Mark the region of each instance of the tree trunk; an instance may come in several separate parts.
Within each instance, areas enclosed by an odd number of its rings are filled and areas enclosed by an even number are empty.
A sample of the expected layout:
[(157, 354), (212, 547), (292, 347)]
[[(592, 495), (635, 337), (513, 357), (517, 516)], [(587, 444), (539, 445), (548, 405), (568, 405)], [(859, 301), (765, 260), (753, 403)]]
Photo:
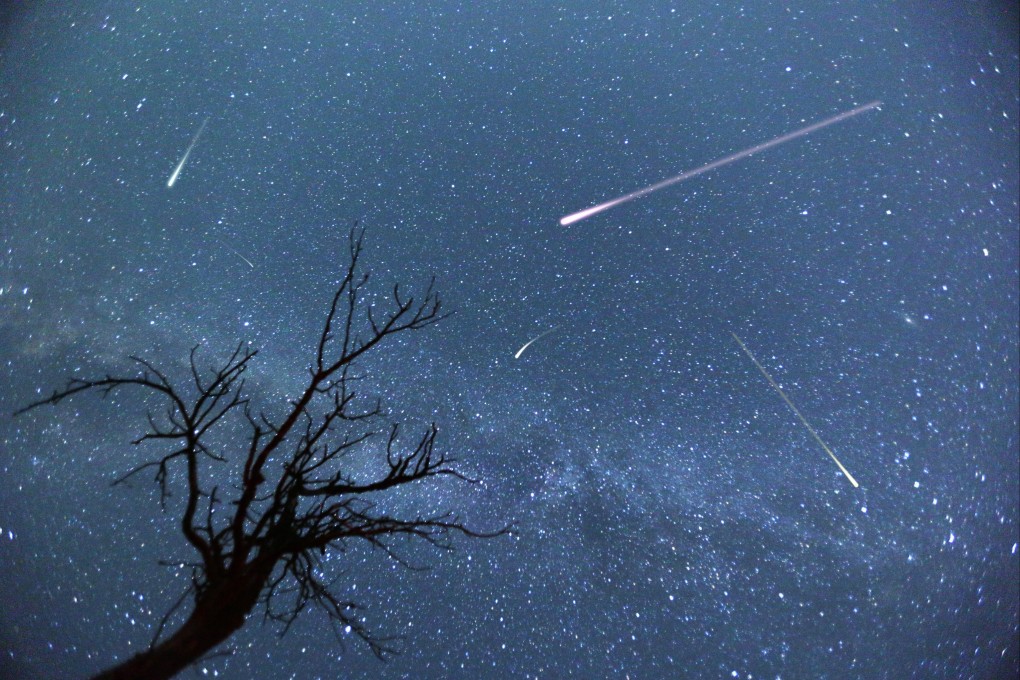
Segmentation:
[(184, 624), (173, 634), (154, 646), (95, 676), (93, 680), (163, 680), (171, 678), (184, 669), (197, 662), (244, 625), (247, 615), (254, 608), (269, 575), (254, 569), (249, 565), (239, 576), (227, 577), (215, 584), (209, 586)]

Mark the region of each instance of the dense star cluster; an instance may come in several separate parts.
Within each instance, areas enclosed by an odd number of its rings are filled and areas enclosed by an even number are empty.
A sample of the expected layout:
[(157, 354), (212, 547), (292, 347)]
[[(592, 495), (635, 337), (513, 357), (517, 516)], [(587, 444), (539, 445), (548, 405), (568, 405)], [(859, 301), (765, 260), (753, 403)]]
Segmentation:
[[(109, 484), (154, 454), (135, 445), (152, 404), (127, 393), (79, 396), (16, 418), (10, 414), (76, 377), (130, 373), (133, 354), (186, 381), (190, 349), (214, 366), (243, 341), (259, 352), (247, 369), (248, 389), (261, 410), (278, 414), (301, 388), (345, 260), (350, 225), (364, 225), (368, 300), (385, 302), (394, 285), (422, 294), (433, 276), (450, 318), (379, 347), (362, 361), (360, 390), (379, 396), (389, 416), (416, 433), (436, 422), (436, 445), (479, 485), (431, 479), (389, 502), (430, 514), (452, 510), (478, 530), (515, 529), (492, 539), (457, 538), (453, 553), (410, 541), (400, 548), (412, 571), (367, 545), (324, 554), (321, 577), (364, 606), (364, 625), (401, 640), (402, 653), (384, 664), (349, 630), (338, 645), (326, 617), (309, 610), (281, 639), (260, 613), (197, 673), (220, 678), (999, 678), (1017, 673), (1019, 646), (1020, 271), (1018, 50), (1015, 12), (992, 0), (933, 9), (929, 3), (547, 2), (443, 2), (389, 3), (17, 3), (0, 8), (0, 397), (0, 677), (71, 679), (98, 672), (142, 650), (188, 584), (189, 546), (149, 476), (112, 489)], [(559, 219), (877, 100), (879, 107), (566, 226)], [(861, 486), (855, 488), (766, 379), (765, 370)]]

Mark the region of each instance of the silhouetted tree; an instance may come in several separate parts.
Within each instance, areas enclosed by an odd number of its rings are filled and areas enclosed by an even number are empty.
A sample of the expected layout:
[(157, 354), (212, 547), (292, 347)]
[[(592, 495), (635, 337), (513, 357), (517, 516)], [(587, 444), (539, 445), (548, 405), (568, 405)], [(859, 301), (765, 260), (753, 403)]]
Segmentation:
[[(400, 519), (380, 510), (372, 500), (380, 493), (433, 477), (448, 476), (474, 483), (451, 465), (456, 462), (435, 450), (437, 430), (435, 423), (407, 450), (398, 445), (398, 427), (384, 419), (378, 399), (368, 408), (359, 409), (352, 369), (357, 361), (391, 335), (425, 328), (444, 318), (433, 279), (420, 302), (393, 288), (389, 311), (380, 317), (365, 303), (363, 290), (370, 277), (358, 271), (364, 230), (351, 229), (349, 266), (333, 297), (318, 341), (306, 386), (281, 419), (253, 413), (242, 379), (256, 353), (239, 345), (222, 368), (203, 375), (196, 366), (196, 348), (190, 353), (191, 381), (185, 390), (146, 360), (134, 357), (141, 371), (133, 377), (72, 378), (65, 387), (17, 412), (24, 412), (87, 391), (109, 392), (136, 387), (161, 397), (167, 410), (160, 418), (148, 413), (148, 430), (132, 443), (155, 442), (169, 449), (161, 457), (141, 464), (113, 483), (118, 484), (143, 471), (154, 470), (164, 512), (173, 486), (186, 487), (180, 529), (198, 556), (196, 561), (170, 563), (191, 566), (191, 586), (162, 620), (148, 649), (103, 673), (96, 678), (166, 679), (202, 659), (244, 625), (247, 617), (261, 602), (267, 619), (280, 622), (283, 634), (308, 605), (317, 605), (331, 620), (338, 637), (345, 628), (359, 636), (380, 659), (393, 652), (392, 639), (375, 636), (362, 622), (355, 603), (340, 599), (321, 578), (321, 562), (330, 551), (343, 551), (346, 542), (360, 538), (406, 566), (411, 566), (393, 549), (394, 538), (415, 537), (449, 550), (451, 533), (490, 538), (508, 530), (486, 533), (469, 529), (453, 513)], [(356, 479), (347, 456), (381, 433), (386, 436), (385, 463), (371, 479)], [(229, 466), (229, 455), (212, 441), (239, 419), (246, 433), (236, 450), (243, 451), (243, 465)], [(169, 618), (190, 596), (194, 603), (183, 625), (161, 640)], [(233, 489), (234, 498), (225, 498), (224, 483)], [(230, 478), (216, 486), (212, 481), (225, 474)]]

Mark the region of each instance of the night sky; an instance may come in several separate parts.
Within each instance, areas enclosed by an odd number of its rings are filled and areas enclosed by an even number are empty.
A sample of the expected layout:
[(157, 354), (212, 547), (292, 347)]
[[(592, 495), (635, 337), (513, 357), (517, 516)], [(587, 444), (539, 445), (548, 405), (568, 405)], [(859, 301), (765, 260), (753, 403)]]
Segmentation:
[[(282, 639), (255, 614), (229, 646), (235, 653), (199, 665), (200, 678), (1012, 678), (1018, 663), (1018, 328), (1018, 53), (1016, 16), (1007, 3), (853, 2), (472, 2), (5, 3), (0, 12), (0, 570), (0, 677), (77, 679), (139, 651), (187, 584), (187, 573), (157, 563), (191, 557), (172, 514), (162, 514), (149, 478), (111, 490), (111, 480), (154, 455), (128, 443), (144, 431), (147, 401), (91, 395), (12, 419), (10, 413), (71, 377), (132, 372), (128, 355), (142, 355), (184, 380), (191, 346), (212, 366), (244, 340), (260, 351), (249, 380), (258, 405), (278, 412), (302, 386), (354, 220), (367, 228), (364, 261), (380, 294), (396, 281), (420, 291), (432, 274), (452, 317), (432, 329), (400, 336), (361, 365), (392, 415), (413, 431), (438, 422), (441, 446), (485, 485), (425, 484), (402, 502), (424, 509), (454, 509), (479, 530), (515, 523), (513, 536), (459, 543), (454, 554), (410, 544), (403, 553), (432, 570), (411, 573), (367, 548), (335, 556), (338, 592), (362, 601), (372, 631), (404, 637), (403, 654), (383, 665), (355, 637), (338, 646), (324, 615), (312, 610)], [(559, 218), (874, 100), (884, 104), (869, 112), (564, 228)], [(738, 334), (859, 482), (855, 489), (733, 340)], [(207, 120), (174, 186), (166, 185), (179, 159)], [(523, 343), (554, 327), (516, 359)]]

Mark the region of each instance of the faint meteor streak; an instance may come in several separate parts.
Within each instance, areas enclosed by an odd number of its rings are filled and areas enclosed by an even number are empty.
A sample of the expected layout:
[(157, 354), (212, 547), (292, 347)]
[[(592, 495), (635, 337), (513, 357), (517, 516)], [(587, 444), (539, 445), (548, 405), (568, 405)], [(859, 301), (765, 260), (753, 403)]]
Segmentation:
[(230, 250), (241, 259), (245, 262), (253, 269), (255, 268), (255, 265), (238, 251), (227, 243), (221, 240), (221, 243)]
[(175, 168), (167, 183), (167, 188), (172, 188), (181, 172), (191, 152), (205, 128), (209, 120), (208, 116), (203, 121), (198, 131), (193, 137), (191, 142)]
[(805, 418), (763, 366), (759, 362), (737, 335), (731, 331), (731, 334), (741, 348), (747, 355), (772, 386), (794, 412), (803, 424), (832, 459), (855, 488), (860, 485), (851, 474), (842, 464)]
[(747, 149), (740, 151), (697, 168), (584, 210), (560, 218), (560, 224), (565, 227), (621, 204), (641, 197), (664, 188), (742, 159), (762, 151), (809, 134), (823, 128), (843, 121), (849, 118), (878, 107), (882, 104), (881, 100), (869, 103)]
[(525, 344), (518, 350), (514, 356), (515, 359), (518, 359), (527, 348), (533, 343), (551, 333), (559, 327), (554, 325), (553, 327), (543, 332)]
[(244, 261), (253, 269), (255, 268), (255, 265), (250, 261), (238, 252), (235, 249), (234, 253)]

